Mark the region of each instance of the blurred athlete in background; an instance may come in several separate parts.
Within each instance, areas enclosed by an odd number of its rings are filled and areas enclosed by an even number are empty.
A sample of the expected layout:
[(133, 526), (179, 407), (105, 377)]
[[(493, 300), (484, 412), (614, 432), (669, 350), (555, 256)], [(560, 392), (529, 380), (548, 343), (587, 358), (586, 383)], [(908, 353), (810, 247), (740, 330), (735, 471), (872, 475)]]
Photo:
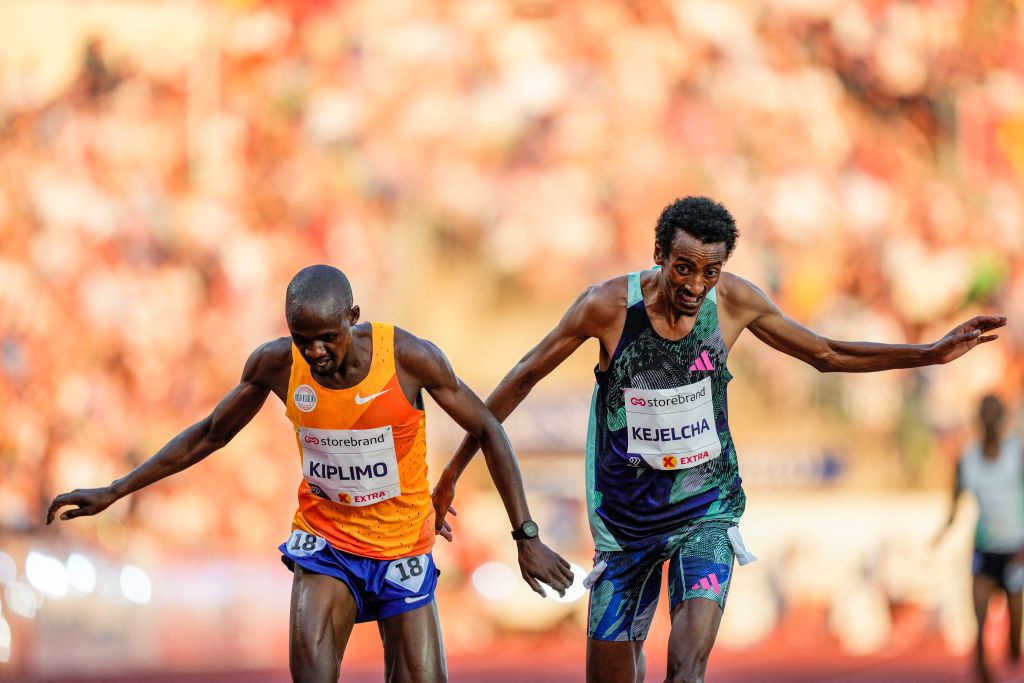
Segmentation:
[[(341, 661), (354, 622), (376, 620), (383, 640), (387, 681), (445, 681), (447, 674), (434, 594), (438, 573), (431, 556), (436, 527), (427, 478), (423, 391), (483, 445), (489, 471), (501, 496), (518, 541), (518, 559), (524, 579), (542, 596), (541, 580), (562, 593), (573, 582), (568, 563), (541, 543), (527, 506), (517, 461), (502, 427), (476, 395), (459, 380), (444, 354), (435, 345), (385, 323), (361, 323), (348, 280), (337, 268), (321, 265), (300, 270), (288, 286), (285, 311), (290, 336), (267, 342), (250, 354), (240, 381), (207, 417), (183, 431), (144, 463), (108, 486), (57, 495), (48, 509), (47, 524), (63, 506), (78, 506), (59, 515), (62, 520), (98, 513), (122, 497), (195, 464), (228, 443), (255, 416), (271, 392), (283, 402), (295, 431), (303, 475), (290, 537), (280, 547), (283, 562), (294, 572), (290, 623), (290, 668), (294, 681), (336, 683)], [(436, 531), (451, 540), (450, 529), (442, 522)]]
[(990, 597), (999, 589), (1006, 593), (1009, 617), (1009, 656), (1013, 666), (1019, 664), (1021, 653), (1022, 591), (1024, 587), (1024, 452), (1019, 441), (1006, 432), (1006, 406), (996, 395), (987, 395), (981, 401), (978, 414), (981, 440), (967, 445), (956, 467), (949, 517), (934, 541), (939, 542), (954, 520), (962, 493), (968, 491), (976, 498), (979, 514), (976, 528), (972, 566), (973, 578), (972, 594), (977, 622), (975, 666), (979, 682), (988, 683), (994, 680), (984, 649), (984, 629)]

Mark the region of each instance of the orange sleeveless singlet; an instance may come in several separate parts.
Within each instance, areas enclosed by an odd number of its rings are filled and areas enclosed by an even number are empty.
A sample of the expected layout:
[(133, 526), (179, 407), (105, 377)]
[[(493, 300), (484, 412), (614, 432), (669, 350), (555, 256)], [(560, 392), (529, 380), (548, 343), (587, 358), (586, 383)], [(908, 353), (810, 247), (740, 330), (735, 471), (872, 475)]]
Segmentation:
[(349, 389), (329, 389), (318, 384), (297, 347), (293, 345), (286, 414), (295, 428), (303, 476), (298, 491), (298, 506), (292, 526), (326, 539), (334, 548), (364, 557), (390, 559), (427, 553), (434, 544), (434, 516), (427, 477), (424, 411), (410, 405), (398, 381), (395, 366), (393, 325), (372, 322), (372, 361), (367, 377)]

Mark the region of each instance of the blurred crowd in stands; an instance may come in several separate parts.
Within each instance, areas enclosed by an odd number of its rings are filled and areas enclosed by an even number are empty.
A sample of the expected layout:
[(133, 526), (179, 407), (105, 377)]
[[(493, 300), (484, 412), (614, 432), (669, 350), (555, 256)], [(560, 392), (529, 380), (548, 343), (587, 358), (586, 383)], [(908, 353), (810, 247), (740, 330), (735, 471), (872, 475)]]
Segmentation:
[[(995, 311), (1011, 317), (1002, 341), (946, 369), (836, 379), (819, 375), (746, 340), (732, 359), (738, 405), (752, 407), (744, 433), (752, 447), (768, 440), (786, 419), (807, 439), (823, 419), (871, 436), (873, 449), (901, 455), (903, 484), (929, 482), (939, 437), (968, 423), (979, 393), (995, 389), (1015, 401), (1024, 373), (1024, 7), (1013, 0), (562, 1), (238, 1), (181, 3), (2, 3), (0, 65), (0, 528), (5, 533), (35, 532), (54, 493), (108, 483), (208, 411), (235, 381), (251, 348), (283, 332), (283, 287), (298, 267), (328, 261), (350, 274), (365, 317), (416, 321), (419, 334), (486, 340), (515, 320), (513, 348), (523, 353), (587, 284), (650, 264), (654, 223), (662, 206), (678, 196), (704, 193), (724, 203), (737, 218), (742, 239), (729, 269), (760, 284), (789, 315), (830, 336), (896, 342), (929, 342), (969, 315)], [(153, 548), (265, 553), (286, 535), (299, 474), (289, 425), (272, 405), (222, 454), (124, 504), (110, 515)], [(484, 342), (473, 356), (442, 345), (483, 393), (509, 368), (487, 356)], [(94, 522), (63, 526), (58, 533), (117, 549), (125, 534)], [(47, 44), (50, 29), (33, 23), (46, 6), (61, 8), (73, 51)], [(587, 395), (589, 378), (582, 373), (561, 391)], [(434, 458), (444, 460), (452, 443), (438, 443)]]

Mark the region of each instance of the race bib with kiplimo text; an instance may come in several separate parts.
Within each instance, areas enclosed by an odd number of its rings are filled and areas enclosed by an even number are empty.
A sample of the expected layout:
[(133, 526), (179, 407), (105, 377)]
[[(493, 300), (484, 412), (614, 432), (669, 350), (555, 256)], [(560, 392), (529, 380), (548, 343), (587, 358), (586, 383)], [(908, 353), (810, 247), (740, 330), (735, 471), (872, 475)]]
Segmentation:
[(711, 378), (706, 378), (697, 383), (671, 389), (654, 390), (625, 388), (625, 404), (628, 444), (628, 455), (631, 463), (639, 465), (641, 459), (654, 469), (667, 470), (692, 468), (720, 456), (721, 446), (715, 423)]
[(400, 483), (393, 434), (391, 425), (379, 428), (359, 430), (327, 430), (302, 427), (298, 429), (303, 461), (303, 476), (315, 494), (341, 504), (353, 506), (368, 506), (400, 495)]

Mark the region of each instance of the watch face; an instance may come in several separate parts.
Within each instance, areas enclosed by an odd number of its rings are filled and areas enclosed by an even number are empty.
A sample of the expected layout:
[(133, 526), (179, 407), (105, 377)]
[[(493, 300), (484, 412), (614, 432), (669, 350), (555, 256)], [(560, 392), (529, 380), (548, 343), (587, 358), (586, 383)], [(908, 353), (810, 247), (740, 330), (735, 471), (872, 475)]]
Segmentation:
[(538, 536), (538, 527), (536, 523), (532, 521), (526, 521), (522, 526), (522, 531), (524, 536), (531, 538)]

